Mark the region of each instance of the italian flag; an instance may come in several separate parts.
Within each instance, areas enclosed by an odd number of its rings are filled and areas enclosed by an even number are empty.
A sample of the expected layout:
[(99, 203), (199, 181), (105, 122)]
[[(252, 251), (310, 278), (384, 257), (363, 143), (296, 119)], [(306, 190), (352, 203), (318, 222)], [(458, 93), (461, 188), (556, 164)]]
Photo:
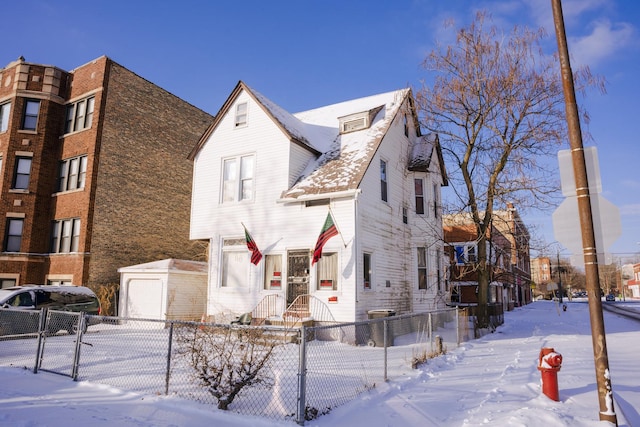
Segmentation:
[(313, 254), (312, 265), (316, 263), (320, 259), (322, 255), (322, 251), (323, 247), (328, 240), (332, 237), (337, 235), (338, 231), (336, 227), (330, 212), (329, 212), (326, 219), (315, 246), (314, 252)]
[(262, 257), (262, 253), (259, 250), (255, 242), (244, 225), (243, 226), (245, 233), (246, 243), (248, 250), (251, 251), (251, 264), (257, 265), (260, 261)]

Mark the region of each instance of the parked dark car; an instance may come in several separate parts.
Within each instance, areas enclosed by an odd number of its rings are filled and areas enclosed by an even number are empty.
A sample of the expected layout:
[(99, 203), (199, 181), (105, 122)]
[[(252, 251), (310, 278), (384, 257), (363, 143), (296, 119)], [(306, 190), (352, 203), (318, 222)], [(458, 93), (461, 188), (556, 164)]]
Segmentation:
[(615, 301), (615, 295), (613, 294), (607, 294), (605, 298), (606, 301)]
[[(39, 319), (38, 312), (42, 309), (71, 312), (82, 312), (92, 315), (100, 315), (101, 309), (99, 300), (93, 291), (86, 287), (79, 286), (35, 285), (26, 285), (0, 289), (0, 308), (5, 309), (0, 311), (0, 335), (32, 333), (37, 332)], [(68, 316), (49, 323), (48, 333), (55, 333), (61, 330), (66, 330), (72, 334), (76, 332), (78, 318), (74, 316)], [(98, 323), (100, 321), (91, 319), (85, 325)]]

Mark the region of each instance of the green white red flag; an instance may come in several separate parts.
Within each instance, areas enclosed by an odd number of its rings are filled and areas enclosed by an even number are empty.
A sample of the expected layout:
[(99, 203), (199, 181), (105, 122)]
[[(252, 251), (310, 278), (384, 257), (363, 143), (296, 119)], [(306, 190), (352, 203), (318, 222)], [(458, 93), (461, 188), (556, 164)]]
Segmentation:
[(330, 212), (329, 212), (326, 219), (315, 246), (314, 252), (313, 254), (312, 265), (316, 263), (320, 259), (322, 255), (322, 251), (323, 247), (328, 240), (332, 237), (338, 235), (338, 231), (336, 227)]
[(243, 223), (243, 227), (245, 232), (246, 244), (249, 251), (251, 251), (251, 263), (255, 265), (259, 263), (262, 258), (262, 254), (258, 248), (255, 242)]

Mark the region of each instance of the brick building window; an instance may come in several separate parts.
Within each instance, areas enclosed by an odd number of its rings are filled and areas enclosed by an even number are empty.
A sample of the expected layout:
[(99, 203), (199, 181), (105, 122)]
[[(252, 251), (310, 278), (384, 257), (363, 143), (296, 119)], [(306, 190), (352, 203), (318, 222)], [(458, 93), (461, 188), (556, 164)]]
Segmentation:
[(12, 186), (13, 189), (18, 189), (27, 190), (29, 185), (32, 160), (32, 157), (16, 157), (16, 161)]
[(9, 252), (20, 252), (23, 229), (24, 219), (20, 218), (7, 218), (4, 246), (4, 251)]
[(74, 219), (57, 220), (53, 222), (51, 252), (54, 253), (62, 253), (77, 252), (79, 247), (80, 227), (80, 218), (72, 218)]
[(11, 102), (6, 102), (8, 103), (0, 104), (0, 132), (6, 132), (8, 128), (9, 116), (10, 118)]
[(68, 133), (85, 129), (90, 128), (92, 123), (92, 118), (94, 110), (95, 97), (94, 96), (78, 101), (72, 104), (67, 105), (65, 127), (64, 133)]
[(86, 179), (87, 160), (87, 156), (83, 155), (61, 161), (59, 165), (59, 170), (57, 190), (59, 192), (69, 191), (84, 188)]
[(37, 127), (38, 116), (39, 112), (40, 102), (39, 100), (27, 100), (25, 104), (24, 112), (21, 130), (30, 130), (35, 131)]
[(15, 278), (0, 278), (0, 289), (12, 287), (17, 285), (16, 280)]

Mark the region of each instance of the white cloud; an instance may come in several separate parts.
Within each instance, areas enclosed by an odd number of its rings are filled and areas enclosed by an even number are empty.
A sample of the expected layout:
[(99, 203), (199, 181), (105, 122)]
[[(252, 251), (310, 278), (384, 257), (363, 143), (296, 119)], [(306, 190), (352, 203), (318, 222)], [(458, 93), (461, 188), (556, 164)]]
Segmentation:
[(574, 38), (570, 38), (569, 46), (572, 56), (572, 61), (577, 65), (584, 65), (593, 66), (597, 65), (609, 57), (613, 56), (631, 44), (637, 31), (633, 25), (626, 23), (612, 23), (607, 20), (602, 20), (594, 23), (592, 33), (584, 37)]

